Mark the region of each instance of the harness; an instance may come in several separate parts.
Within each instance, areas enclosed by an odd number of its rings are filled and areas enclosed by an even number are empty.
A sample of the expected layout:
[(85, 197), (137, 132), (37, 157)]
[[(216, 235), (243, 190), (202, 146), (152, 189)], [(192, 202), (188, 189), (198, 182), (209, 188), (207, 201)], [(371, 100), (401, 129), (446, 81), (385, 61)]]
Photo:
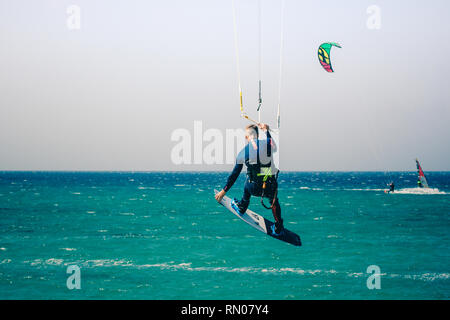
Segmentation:
[[(279, 171), (274, 175), (272, 172), (272, 160), (265, 164), (261, 163), (259, 155), (259, 140), (257, 140), (257, 159), (256, 163), (250, 163), (249, 154), (250, 143), (245, 150), (245, 164), (247, 167), (247, 175), (251, 183), (255, 183), (262, 184), (262, 188), (261, 203), (266, 209), (272, 209), (274, 205), (275, 201), (277, 197), (278, 187), (277, 180)], [(273, 200), (270, 206), (266, 206), (263, 200), (267, 184), (275, 185), (275, 188)], [(272, 144), (268, 143), (267, 150), (267, 155), (270, 159), (271, 155), (271, 145)]]
[[(261, 204), (267, 209), (272, 209), (275, 203), (277, 197), (278, 189), (278, 184), (277, 182), (279, 171), (278, 171), (273, 179), (273, 175), (270, 175), (266, 174), (263, 179), (262, 191), (261, 200)], [(269, 207), (264, 204), (264, 194), (266, 187), (266, 181), (267, 183), (269, 176), (270, 178), (269, 183), (273, 184), (275, 185), (275, 189), (272, 202), (270, 206)], [(269, 173), (271, 173), (271, 169), (269, 167)]]

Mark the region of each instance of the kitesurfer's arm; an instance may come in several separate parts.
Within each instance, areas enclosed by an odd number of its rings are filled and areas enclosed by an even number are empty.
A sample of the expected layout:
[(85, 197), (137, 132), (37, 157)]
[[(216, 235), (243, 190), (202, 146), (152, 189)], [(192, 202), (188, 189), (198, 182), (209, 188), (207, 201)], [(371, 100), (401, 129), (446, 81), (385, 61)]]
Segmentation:
[(269, 125), (265, 124), (258, 124), (259, 128), (265, 132), (267, 139), (267, 143), (268, 147), (267, 150), (269, 150), (269, 154), (271, 154), (271, 152), (276, 152), (277, 150), (277, 146), (273, 138), (271, 137)]
[(231, 188), (239, 176), (241, 172), (243, 167), (243, 163), (242, 163), (237, 162), (232, 172), (228, 178), (227, 182), (225, 186), (220, 192), (216, 194), (215, 198), (219, 203), (225, 195), (227, 191)]

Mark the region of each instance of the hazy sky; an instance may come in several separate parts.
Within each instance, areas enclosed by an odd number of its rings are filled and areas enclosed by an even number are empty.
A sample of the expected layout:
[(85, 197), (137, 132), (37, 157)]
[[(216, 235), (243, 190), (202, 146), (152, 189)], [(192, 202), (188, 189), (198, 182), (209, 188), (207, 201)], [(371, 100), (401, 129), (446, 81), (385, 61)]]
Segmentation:
[[(232, 165), (176, 165), (172, 163), (171, 152), (176, 143), (170, 139), (174, 130), (184, 128), (193, 134), (195, 120), (202, 121), (203, 129), (238, 129), (248, 124), (240, 116), (231, 0), (127, 1), (97, 0), (80, 1), (44, 0), (40, 1), (0, 0), (0, 170), (231, 170)], [(363, 1), (306, 1), (286, 0), (281, 101), (280, 170), (415, 170), (414, 158), (419, 157), (425, 170), (450, 170), (450, 109), (449, 70), (450, 42), (449, 1)], [(279, 64), (281, 1), (262, 0), (262, 45), (263, 121), (275, 124)], [(236, 0), (242, 86), (247, 110), (256, 118), (258, 70), (257, 0)], [(317, 62), (317, 47), (327, 41), (340, 42), (342, 49), (332, 48), (333, 74), (326, 73)], [(81, 10), (80, 30), (71, 30), (67, 25), (69, 5), (77, 5)], [(381, 9), (381, 29), (368, 29), (367, 21), (371, 15), (367, 10), (372, 4)]]

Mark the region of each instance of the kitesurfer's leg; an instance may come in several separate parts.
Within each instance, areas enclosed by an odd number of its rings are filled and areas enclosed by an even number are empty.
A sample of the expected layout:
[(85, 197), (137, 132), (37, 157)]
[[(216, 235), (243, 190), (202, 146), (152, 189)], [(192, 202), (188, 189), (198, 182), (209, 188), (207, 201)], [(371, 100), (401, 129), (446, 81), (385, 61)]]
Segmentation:
[(269, 200), (272, 207), (272, 212), (275, 222), (275, 231), (276, 233), (280, 233), (282, 231), (283, 227), (283, 220), (281, 217), (281, 208), (277, 195), (278, 185), (276, 180), (271, 180), (270, 183), (267, 191), (268, 191), (266, 196)]
[(272, 211), (275, 222), (276, 233), (279, 233), (283, 228), (283, 220), (281, 217), (281, 208), (277, 197), (273, 203), (272, 210)]
[(247, 209), (249, 205), (251, 196), (252, 183), (247, 179), (244, 186), (244, 190), (242, 199), (237, 203), (237, 204), (239, 208), (240, 212), (244, 213)]

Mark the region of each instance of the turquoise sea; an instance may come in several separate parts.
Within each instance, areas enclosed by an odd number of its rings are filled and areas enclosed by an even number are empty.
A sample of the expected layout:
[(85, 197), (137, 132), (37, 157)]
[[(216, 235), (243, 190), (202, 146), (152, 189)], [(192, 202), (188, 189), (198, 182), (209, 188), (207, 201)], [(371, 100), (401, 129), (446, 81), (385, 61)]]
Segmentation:
[[(387, 174), (382, 172), (281, 172), (279, 195), (285, 226), (301, 236), (303, 247), (295, 247), (262, 234), (238, 219), (214, 200), (213, 189), (224, 185), (228, 173), (38, 172), (0, 172), (0, 299), (450, 299), (450, 172), (426, 172), (431, 190), (416, 189), (416, 172), (396, 172)], [(81, 289), (67, 288), (68, 266), (79, 266)], [(380, 267), (379, 289), (369, 289), (367, 268), (372, 265)], [(261, 206), (255, 197), (249, 208), (272, 220), (271, 212)], [(242, 174), (228, 195), (241, 197), (244, 178)], [(384, 189), (390, 180), (395, 180), (397, 193), (385, 194)]]

